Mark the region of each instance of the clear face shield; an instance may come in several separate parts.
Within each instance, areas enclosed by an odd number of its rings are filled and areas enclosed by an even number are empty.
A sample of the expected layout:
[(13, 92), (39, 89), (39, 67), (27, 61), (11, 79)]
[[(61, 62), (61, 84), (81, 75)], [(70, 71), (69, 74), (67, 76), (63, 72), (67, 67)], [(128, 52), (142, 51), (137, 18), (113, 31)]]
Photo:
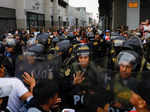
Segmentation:
[(128, 52), (122, 52), (118, 55), (117, 59), (117, 63), (119, 66), (120, 76), (124, 79), (129, 78), (131, 75), (133, 71), (136, 67), (137, 66), (137, 62), (135, 61), (137, 61), (135, 56), (132, 54)]
[(128, 66), (126, 65), (132, 64), (134, 67), (134, 69), (137, 65), (136, 61), (136, 57), (130, 53), (126, 52), (120, 52), (117, 58), (118, 65), (123, 65)]
[(89, 51), (82, 51), (77, 53), (79, 65), (83, 66), (81, 67), (86, 67), (89, 63), (90, 59), (89, 55), (90, 55)]
[(35, 61), (36, 57), (34, 52), (25, 51), (23, 54), (24, 60), (26, 60), (29, 64), (33, 64)]

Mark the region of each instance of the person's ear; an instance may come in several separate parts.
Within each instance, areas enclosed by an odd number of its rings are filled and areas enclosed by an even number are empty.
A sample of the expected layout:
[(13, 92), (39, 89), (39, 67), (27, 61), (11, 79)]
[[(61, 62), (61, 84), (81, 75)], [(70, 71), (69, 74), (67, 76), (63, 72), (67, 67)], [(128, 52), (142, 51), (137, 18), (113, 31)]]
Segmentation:
[(99, 107), (97, 108), (97, 112), (105, 112), (103, 108)]
[(148, 106), (147, 105), (145, 99), (143, 102), (144, 107)]
[(109, 110), (110, 104), (106, 104), (104, 107), (104, 112), (108, 112)]
[(143, 100), (143, 102), (142, 100), (138, 106), (140, 108), (145, 108), (146, 106), (146, 101)]
[(102, 107), (98, 107), (97, 110), (97, 112), (108, 112), (109, 108), (109, 106), (111, 105), (107, 104), (104, 106), (104, 110)]
[(0, 100), (0, 106), (3, 102), (3, 99), (1, 97)]

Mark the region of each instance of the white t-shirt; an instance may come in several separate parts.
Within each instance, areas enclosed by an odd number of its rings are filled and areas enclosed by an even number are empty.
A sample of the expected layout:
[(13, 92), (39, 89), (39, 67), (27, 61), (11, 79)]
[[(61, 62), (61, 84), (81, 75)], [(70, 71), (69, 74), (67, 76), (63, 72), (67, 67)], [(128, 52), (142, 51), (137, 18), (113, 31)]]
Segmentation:
[[(39, 109), (32, 107), (34, 108), (30, 108), (27, 112), (43, 112), (39, 110)], [(48, 111), (51, 112), (53, 111)]]
[(13, 85), (14, 81), (13, 80), (15, 79), (4, 78), (0, 78), (0, 98), (2, 98), (10, 95), (11, 92), (13, 88), (14, 83)]
[(28, 90), (25, 86), (22, 81), (16, 78), (0, 78), (0, 83), (1, 87), (4, 86), (2, 87), (7, 87), (9, 86), (11, 88), (8, 101), (8, 106), (7, 106), (10, 111), (13, 112), (19, 112), (19, 109), (22, 107), (23, 103), (20, 99), (21, 95), (22, 97), (27, 91), (28, 93)]
[(62, 112), (75, 112), (75, 110), (73, 109), (63, 109)]
[(150, 25), (146, 26), (147, 25), (142, 26), (144, 27), (144, 31), (150, 31)]

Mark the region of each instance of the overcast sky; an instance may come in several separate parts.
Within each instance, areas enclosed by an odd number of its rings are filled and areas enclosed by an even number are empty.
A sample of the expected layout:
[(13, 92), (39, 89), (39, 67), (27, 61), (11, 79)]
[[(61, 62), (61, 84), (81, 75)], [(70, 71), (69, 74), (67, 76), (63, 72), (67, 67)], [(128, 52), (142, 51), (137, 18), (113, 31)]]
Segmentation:
[(94, 17), (96, 17), (96, 13), (98, 13), (98, 0), (69, 0), (69, 4), (72, 6), (77, 7), (86, 7), (87, 11), (87, 12), (91, 12), (94, 13)]

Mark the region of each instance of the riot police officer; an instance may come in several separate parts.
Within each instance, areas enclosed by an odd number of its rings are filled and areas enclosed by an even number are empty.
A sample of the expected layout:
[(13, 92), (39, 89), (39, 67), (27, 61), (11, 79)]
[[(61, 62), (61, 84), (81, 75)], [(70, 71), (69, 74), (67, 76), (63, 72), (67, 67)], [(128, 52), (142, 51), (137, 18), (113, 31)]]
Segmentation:
[[(73, 108), (75, 108), (79, 111), (84, 112), (84, 109), (87, 108), (85, 104), (85, 99), (84, 99), (87, 94), (93, 93), (97, 90), (99, 86), (103, 86), (104, 85), (102, 77), (101, 70), (97, 70), (96, 67), (92, 61), (91, 63), (90, 56), (90, 51), (89, 47), (85, 44), (83, 44), (78, 48), (77, 53), (77, 60), (69, 67), (64, 71), (64, 76), (65, 74), (64, 81), (64, 85), (66, 89), (63, 91), (68, 94), (63, 95), (66, 96), (65, 99), (66, 100), (70, 100), (67, 102), (71, 102), (68, 104), (73, 104), (68, 106), (73, 106)], [(71, 100), (69, 99), (74, 98)]]
[(16, 44), (16, 40), (14, 38), (10, 37), (9, 37), (5, 39), (5, 44), (4, 42), (5, 50), (4, 55), (5, 57), (2, 62), (2, 63), (6, 68), (8, 75), (9, 76), (14, 76), (15, 74), (15, 64), (17, 55), (15, 51)]
[(117, 63), (119, 67), (119, 72), (117, 73), (112, 73), (116, 75), (115, 76), (110, 82), (108, 87), (107, 85), (107, 89), (112, 91), (114, 94), (114, 104), (113, 102), (112, 106), (118, 109), (123, 111), (127, 111), (129, 108), (129, 110), (133, 107), (130, 104), (129, 100), (131, 95), (131, 90), (134, 90), (137, 84), (138, 84), (138, 80), (134, 77), (132, 72), (136, 69), (138, 61), (138, 54), (136, 52), (127, 50), (125, 51), (123, 51), (118, 54), (117, 59)]
[(141, 74), (139, 73), (138, 72), (141, 72), (143, 67), (142, 62), (143, 64), (143, 55), (144, 57), (143, 45), (139, 37), (135, 36), (131, 36), (130, 39), (128, 39), (125, 43), (124, 41), (123, 48), (121, 49), (126, 50), (130, 50), (136, 52), (139, 56), (138, 57), (137, 66), (135, 70), (133, 71), (137, 72), (137, 74), (136, 76), (137, 76), (140, 81), (141, 77)]
[(116, 62), (115, 63), (117, 56), (122, 49), (123, 45), (126, 40), (126, 38), (122, 36), (120, 36), (120, 35), (116, 33), (112, 33), (111, 38), (112, 43), (112, 47), (110, 51), (109, 52), (108, 67), (109, 70), (115, 70), (115, 64)]
[(16, 71), (17, 78), (18, 77), (22, 79), (21, 73), (22, 75), (25, 71), (26, 72), (30, 74), (34, 74), (34, 76), (36, 80), (45, 79), (52, 79), (53, 77), (51, 66), (49, 65), (49, 61), (47, 59), (47, 55), (44, 54), (44, 46), (40, 44), (36, 44), (26, 50), (28, 51), (25, 51), (23, 56), (19, 56), (17, 61), (18, 61), (16, 65), (17, 66)]
[(44, 51), (45, 49), (45, 53), (48, 53), (49, 48), (51, 41), (50, 37), (49, 39), (49, 35), (50, 34), (46, 33), (42, 32), (44, 33), (39, 34), (36, 39), (36, 40), (38, 44), (42, 44), (45, 48)]

